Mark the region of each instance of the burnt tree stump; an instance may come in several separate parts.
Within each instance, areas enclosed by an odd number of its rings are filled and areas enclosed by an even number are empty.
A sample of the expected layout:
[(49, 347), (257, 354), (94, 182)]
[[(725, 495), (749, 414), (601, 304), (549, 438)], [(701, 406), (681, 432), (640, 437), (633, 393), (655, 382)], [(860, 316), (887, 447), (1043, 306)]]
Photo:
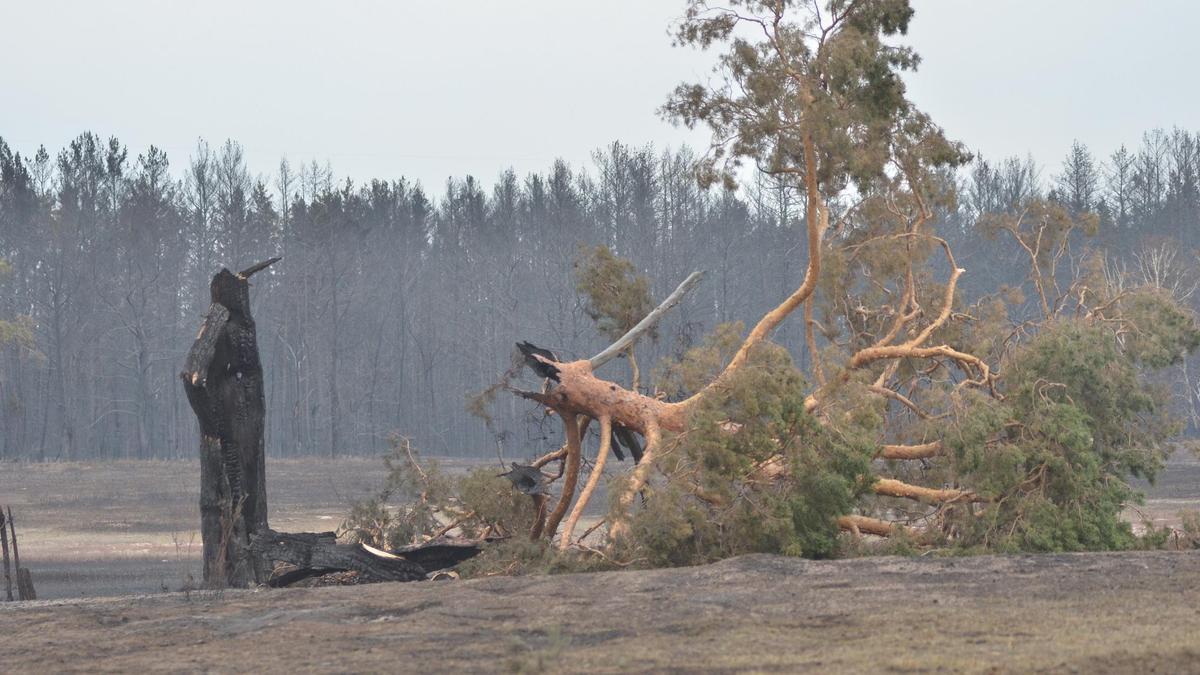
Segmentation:
[(408, 581), (426, 578), (426, 570), (417, 562), (355, 544), (338, 544), (333, 533), (278, 533), (268, 528), (264, 446), (265, 404), (262, 366), (249, 299), (249, 277), (280, 260), (275, 257), (235, 274), (224, 268), (214, 276), (210, 285), (211, 302), (203, 324), (189, 352), (181, 376), (188, 400), (199, 422), (201, 479), (200, 500), (204, 583), (211, 587), (244, 587), (256, 584), (284, 585), (309, 576), (340, 571), (356, 571), (363, 581)]
[(213, 277), (210, 286), (211, 303), (202, 327), (189, 352), (181, 375), (190, 405), (198, 419), (201, 437), (200, 450), (201, 480), (200, 502), (203, 549), (203, 577), (206, 584), (214, 586), (246, 586), (256, 580), (250, 545), (251, 534), (268, 529), (265, 478), (264, 424), (265, 406), (262, 365), (257, 346), (256, 328), (250, 309), (249, 278), (280, 259), (274, 257), (236, 275), (224, 268)]

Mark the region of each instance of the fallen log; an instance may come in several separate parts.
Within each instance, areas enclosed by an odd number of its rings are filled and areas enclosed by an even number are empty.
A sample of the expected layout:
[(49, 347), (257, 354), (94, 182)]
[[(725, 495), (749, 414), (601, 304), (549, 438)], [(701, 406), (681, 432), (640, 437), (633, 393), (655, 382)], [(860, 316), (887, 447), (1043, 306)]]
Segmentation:
[(484, 544), (499, 540), (502, 538), (471, 539), (448, 537), (439, 537), (426, 542), (393, 549), (393, 553), (419, 565), (429, 574), (442, 570), (452, 568), (478, 555), (482, 550)]
[(308, 578), (336, 572), (357, 572), (359, 583), (393, 581), (413, 581), (426, 579), (427, 571), (422, 565), (400, 556), (359, 544), (342, 544), (337, 542), (336, 533), (281, 533), (269, 529), (251, 534), (251, 553), (256, 566), (255, 575), (261, 582), (273, 587), (287, 586)]
[(384, 551), (367, 545), (338, 543), (334, 532), (314, 533), (283, 533), (268, 530), (251, 536), (251, 550), (260, 569), (256, 570), (256, 576), (272, 587), (290, 586), (310, 578), (343, 573), (354, 573), (345, 577), (356, 584), (395, 581), (413, 581), (422, 580), (439, 571), (452, 568), (478, 555), (485, 544), (500, 538), (474, 539), (442, 537), (388, 551)]

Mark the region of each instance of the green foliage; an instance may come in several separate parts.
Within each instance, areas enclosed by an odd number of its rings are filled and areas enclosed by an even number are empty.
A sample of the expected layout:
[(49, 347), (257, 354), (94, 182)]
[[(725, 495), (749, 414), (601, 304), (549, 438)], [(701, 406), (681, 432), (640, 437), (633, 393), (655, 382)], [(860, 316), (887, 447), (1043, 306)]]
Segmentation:
[(1177, 364), (1200, 345), (1200, 331), (1196, 330), (1195, 319), (1191, 312), (1176, 302), (1165, 289), (1143, 288), (1129, 293), (1120, 300), (1119, 306), (1125, 330), (1125, 349), (1134, 361), (1151, 369), (1160, 369)]
[(473, 515), (459, 527), (466, 537), (482, 537), (489, 531), (523, 538), (533, 525), (536, 515), (536, 510), (531, 499), (513, 489), (511, 482), (497, 475), (495, 469), (489, 468), (475, 468), (456, 481), (455, 490), (459, 510)]
[(27, 350), (33, 350), (35, 342), (34, 333), (34, 324), (32, 318), (26, 315), (21, 315), (10, 321), (0, 321), (0, 347), (12, 344)]
[(503, 540), (486, 545), (481, 554), (460, 565), (458, 569), (463, 578), (503, 575), (510, 576), (588, 572), (616, 569), (616, 565), (602, 557), (588, 552), (576, 551), (560, 551), (545, 539), (531, 540), (522, 532)]
[(878, 182), (888, 180), (884, 170), (897, 156), (908, 173), (919, 166), (954, 166), (967, 157), (959, 144), (948, 141), (937, 127), (906, 98), (902, 72), (914, 69), (920, 60), (911, 48), (898, 44), (897, 36), (905, 33), (913, 11), (907, 0), (871, 0), (849, 7), (843, 2), (822, 3), (826, 8), (798, 2), (745, 1), (720, 9), (700, 0), (690, 0), (687, 15), (676, 30), (677, 43), (706, 49), (721, 42), (728, 46), (717, 67), (724, 85), (686, 84), (678, 87), (663, 110), (668, 117), (689, 126), (708, 125), (716, 142), (701, 172), (701, 181), (734, 187), (743, 160), (769, 173), (779, 174), (805, 168), (804, 143), (810, 138), (820, 161), (815, 178), (824, 194), (835, 194), (853, 182), (863, 194)]
[(600, 332), (611, 340), (615, 340), (631, 329), (653, 308), (648, 279), (636, 273), (636, 268), (629, 260), (616, 256), (607, 246), (599, 245), (594, 247), (580, 246), (573, 263), (576, 289), (587, 301), (585, 310), (596, 323)]
[(1200, 334), (1191, 316), (1155, 296), (1131, 300), (1132, 307), (1165, 318), (1123, 342), (1109, 324), (1075, 319), (1057, 319), (1045, 325), (1037, 335), (1013, 355), (1004, 379), (1004, 402), (978, 397), (968, 399), (946, 439), (959, 481), (992, 502), (978, 510), (958, 506), (952, 519), (960, 547), (1002, 550), (1064, 551), (1125, 549), (1154, 543), (1149, 539), (1139, 540), (1121, 516), (1127, 504), (1140, 503), (1142, 497), (1129, 484), (1130, 477), (1154, 477), (1165, 457), (1165, 442), (1180, 429), (1166, 407), (1165, 395), (1147, 381), (1143, 372), (1152, 365), (1165, 366), (1196, 347)]
[[(879, 421), (853, 418), (833, 432), (803, 409), (807, 385), (784, 348), (768, 343), (753, 349), (748, 362), (692, 413), (686, 433), (667, 442), (672, 449), (659, 458), (667, 480), (645, 490), (644, 506), (633, 514), (624, 556), (652, 566), (697, 564), (744, 553), (767, 552), (814, 557), (831, 557), (840, 549), (836, 517), (851, 512), (859, 496), (870, 486), (870, 460), (874, 447), (870, 427)], [(705, 378), (734, 343), (732, 326), (724, 326), (663, 371), (670, 382), (686, 387)], [(773, 466), (787, 470), (783, 481), (770, 476)]]
[(680, 360), (667, 359), (661, 362), (655, 367), (657, 388), (669, 396), (678, 396), (697, 392), (716, 377), (740, 346), (745, 329), (741, 322), (730, 322), (717, 325), (712, 332), (697, 346), (690, 348)]
[[(0, 320), (0, 347), (12, 344), (27, 350), (34, 350), (34, 324), (32, 318), (27, 315), (21, 315), (10, 321)], [(12, 266), (5, 260), (0, 257), (0, 280), (12, 273)]]
[(1090, 236), (1096, 234), (1099, 221), (1097, 215), (1090, 213), (1074, 213), (1060, 203), (1039, 199), (1033, 199), (1022, 205), (1018, 213), (984, 213), (978, 220), (977, 227), (982, 234), (990, 239), (998, 238), (1001, 232), (1007, 232), (1027, 250), (1033, 252), (1036, 264), (1045, 272), (1058, 258), (1073, 234), (1078, 231)]

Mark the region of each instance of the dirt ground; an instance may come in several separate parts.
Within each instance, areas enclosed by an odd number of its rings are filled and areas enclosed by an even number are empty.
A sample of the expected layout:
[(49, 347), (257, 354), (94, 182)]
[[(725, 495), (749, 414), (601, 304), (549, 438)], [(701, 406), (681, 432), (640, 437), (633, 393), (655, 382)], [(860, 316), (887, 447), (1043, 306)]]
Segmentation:
[[(200, 577), (199, 509), (198, 504), (199, 470), (198, 462), (166, 461), (121, 461), (93, 463), (0, 464), (0, 504), (11, 504), (17, 524), (23, 565), (32, 570), (40, 599), (57, 599), (175, 591), (191, 585)], [(345, 458), (267, 459), (267, 486), (270, 526), (281, 531), (331, 531), (339, 528), (352, 503), (372, 494), (382, 483), (386, 473), (380, 458)], [(447, 473), (461, 472), (482, 463), (495, 467), (496, 460), (435, 459)], [(602, 492), (593, 501), (595, 511), (607, 503)]]
[[(198, 462), (166, 461), (122, 461), (87, 463), (0, 464), (0, 504), (11, 505), (17, 525), (23, 565), (32, 570), (40, 599), (92, 597), (180, 590), (200, 576), (199, 469)], [(338, 528), (353, 502), (368, 496), (381, 485), (385, 472), (379, 458), (343, 458), (336, 460), (312, 459), (268, 459), (267, 484), (270, 526), (282, 531), (330, 531)], [(438, 462), (451, 472), (464, 469), (469, 462), (443, 459)]]
[(0, 607), (1, 657), (5, 672), (745, 672), (1200, 672), (1200, 553), (1155, 552), (937, 559), (877, 558), (824, 562), (754, 555), (696, 568), (328, 588), (145, 596), (128, 598), (18, 603)]
[[(33, 603), (0, 603), (0, 672), (90, 671), (507, 672), (797, 672), (1200, 672), (1200, 551), (933, 559), (872, 558), (825, 563), (755, 555), (701, 568), (253, 592), (179, 592), (198, 572), (197, 466), (186, 462), (119, 462), (100, 464), (0, 465), (0, 503), (11, 503), (18, 522), (24, 564), (32, 569), (41, 599)], [(334, 530), (352, 501), (369, 494), (383, 477), (378, 459), (270, 460), (268, 489), (273, 527), (293, 531)], [(1183, 454), (1175, 457), (1139, 512), (1160, 525), (1176, 522), (1179, 510), (1200, 508), (1200, 460)]]

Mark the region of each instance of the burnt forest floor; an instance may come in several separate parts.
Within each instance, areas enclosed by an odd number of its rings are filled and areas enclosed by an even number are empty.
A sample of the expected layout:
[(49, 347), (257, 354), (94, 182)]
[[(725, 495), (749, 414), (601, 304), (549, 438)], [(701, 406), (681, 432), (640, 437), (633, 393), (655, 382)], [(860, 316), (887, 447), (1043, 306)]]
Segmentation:
[[(873, 558), (820, 562), (754, 555), (697, 568), (268, 591), (178, 592), (199, 577), (197, 466), (194, 462), (0, 464), (0, 500), (14, 507), (24, 566), (31, 568), (42, 601), (0, 604), (0, 672), (90, 671), (499, 672), (755, 671), (760, 672), (1200, 672), (1200, 551), (957, 558)], [(285, 531), (335, 530), (352, 502), (370, 494), (384, 477), (379, 459), (268, 460), (268, 488), (272, 526)], [(1178, 453), (1149, 494), (1141, 513), (1160, 525), (1178, 523), (1178, 512), (1200, 508), (1200, 460)], [(472, 462), (447, 461), (446, 469), (459, 472)]]
[(164, 594), (105, 599), (41, 601), (0, 605), (4, 671), (17, 672), (726, 672), (1200, 672), (1200, 552), (1156, 552), (955, 558), (873, 558), (818, 562), (759, 554), (694, 568), (326, 588)]

